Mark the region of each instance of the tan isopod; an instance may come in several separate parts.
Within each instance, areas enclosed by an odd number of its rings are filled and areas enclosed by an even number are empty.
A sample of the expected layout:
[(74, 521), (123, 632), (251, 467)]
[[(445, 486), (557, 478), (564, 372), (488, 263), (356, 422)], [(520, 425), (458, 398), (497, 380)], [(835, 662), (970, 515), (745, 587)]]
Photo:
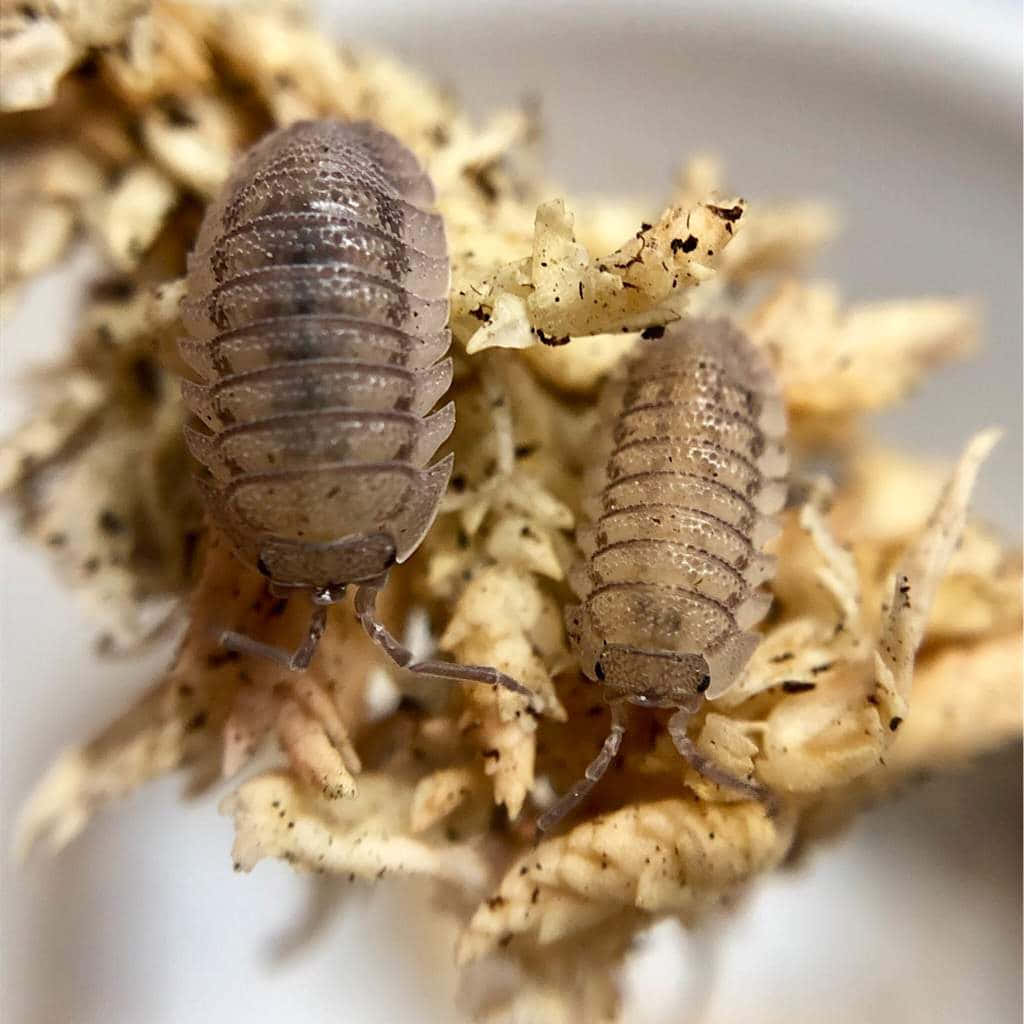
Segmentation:
[(584, 674), (604, 687), (612, 710), (612, 730), (582, 779), (539, 818), (539, 827), (547, 830), (579, 804), (605, 772), (620, 749), (628, 705), (675, 708), (667, 727), (678, 751), (705, 777), (760, 799), (771, 799), (761, 785), (729, 775), (700, 753), (687, 735), (687, 721), (705, 699), (719, 695), (735, 680), (759, 642), (751, 628), (767, 613), (772, 597), (759, 586), (774, 575), (774, 559), (763, 553), (763, 544), (779, 531), (774, 517), (786, 499), (785, 410), (775, 378), (764, 356), (727, 320), (690, 319), (674, 324), (658, 341), (644, 341), (605, 387), (600, 408), (604, 429), (584, 484), (584, 511), (590, 521), (577, 532), (583, 558), (569, 578), (581, 602), (566, 609), (567, 633)]
[(451, 472), (453, 456), (428, 464), (454, 427), (454, 404), (429, 412), (448, 390), (452, 376), (447, 325), (450, 272), (443, 220), (432, 208), (435, 189), (411, 152), (392, 136), (370, 124), (329, 120), (298, 123), (267, 136), (247, 153), (206, 213), (188, 266), (188, 292), (181, 311), (190, 338), (181, 342), (182, 356), (201, 379), (183, 384), (185, 402), (204, 427), (185, 427), (188, 446), (205, 468), (199, 479), (210, 518), (225, 532), (239, 558), (265, 575), (276, 594), (309, 593), (314, 604), (307, 637), (293, 654), (228, 630), (221, 642), (239, 652), (263, 655), (295, 670), (307, 667), (326, 625), (327, 608), (356, 584), (355, 609), (369, 635), (399, 664), (419, 673), (501, 685), (525, 694), (526, 688), (493, 668), (415, 660), (375, 617), (375, 600), (391, 566), (411, 556), (432, 524)]

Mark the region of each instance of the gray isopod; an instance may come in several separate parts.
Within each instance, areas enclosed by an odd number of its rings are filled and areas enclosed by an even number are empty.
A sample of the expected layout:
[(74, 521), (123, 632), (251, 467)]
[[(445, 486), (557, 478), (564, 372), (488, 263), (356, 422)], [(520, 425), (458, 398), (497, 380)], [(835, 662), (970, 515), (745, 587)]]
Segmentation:
[(375, 617), (375, 599), (391, 567), (413, 554), (432, 523), (451, 473), (453, 456), (428, 464), (455, 425), (453, 402), (428, 415), (450, 386), (452, 375), (447, 325), (450, 272), (443, 220), (431, 208), (435, 189), (411, 152), (392, 136), (371, 124), (332, 121), (301, 122), (268, 135), (247, 153), (206, 213), (189, 264), (183, 320), (191, 337), (181, 342), (181, 355), (202, 380), (183, 383), (185, 402), (205, 428), (185, 427), (188, 446), (204, 468), (199, 480), (209, 515), (227, 536), (239, 558), (265, 575), (276, 593), (308, 592), (314, 605), (307, 637), (293, 654), (227, 630), (221, 640), (235, 650), (267, 656), (294, 670), (307, 667), (326, 625), (327, 608), (357, 584), (355, 607), (365, 629), (398, 664), (421, 673), (500, 685), (528, 694), (524, 686), (492, 668), (415, 659)]
[(774, 561), (762, 548), (778, 530), (774, 517), (786, 499), (785, 410), (774, 375), (763, 355), (727, 320), (692, 319), (669, 327), (660, 341), (644, 342), (607, 385), (601, 401), (601, 423), (606, 425), (584, 484), (586, 523), (577, 534), (583, 558), (569, 578), (580, 603), (565, 610), (569, 641), (585, 675), (601, 684), (612, 707), (612, 730), (584, 777), (540, 818), (539, 827), (549, 829), (584, 799), (617, 755), (625, 730), (627, 705), (675, 708), (667, 727), (678, 751), (706, 777), (760, 799), (771, 799), (762, 786), (729, 775), (699, 752), (687, 735), (687, 721), (704, 699), (719, 695), (737, 678), (759, 641), (750, 629), (766, 615), (772, 597), (759, 586), (774, 575)]

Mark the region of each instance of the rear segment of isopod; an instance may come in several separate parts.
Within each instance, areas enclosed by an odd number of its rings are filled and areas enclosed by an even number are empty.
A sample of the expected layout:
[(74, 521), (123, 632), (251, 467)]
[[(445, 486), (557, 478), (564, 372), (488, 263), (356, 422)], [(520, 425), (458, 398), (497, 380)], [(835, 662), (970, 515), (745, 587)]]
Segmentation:
[[(584, 482), (586, 523), (577, 534), (582, 557), (569, 579), (580, 601), (565, 611), (569, 639), (584, 674), (602, 685), (617, 711), (610, 741), (621, 737), (625, 704), (678, 709), (669, 726), (677, 747), (710, 778), (762, 796), (754, 784), (724, 776), (696, 752), (686, 735), (686, 720), (705, 698), (724, 693), (742, 670), (760, 639), (752, 629), (766, 614), (772, 598), (761, 586), (774, 574), (774, 560), (762, 550), (778, 529), (775, 518), (786, 498), (785, 413), (777, 382), (765, 357), (729, 321), (696, 319), (673, 324), (659, 341), (643, 342), (606, 386), (601, 402), (602, 435), (596, 440), (593, 460)], [(541, 819), (548, 828), (581, 799), (601, 772), (592, 765), (586, 779)], [(606, 749), (598, 759), (605, 768), (609, 759)]]
[(401, 664), (420, 672), (524, 688), (492, 669), (433, 662), (411, 665), (412, 656), (374, 619), (374, 600), (390, 566), (411, 556), (434, 520), (451, 471), (452, 457), (430, 462), (455, 425), (452, 403), (432, 413), (452, 383), (447, 323), (450, 273), (443, 220), (431, 207), (435, 189), (411, 152), (392, 136), (371, 124), (319, 121), (298, 123), (269, 135), (244, 156), (204, 218), (188, 268), (188, 291), (181, 314), (189, 335), (180, 350), (197, 377), (183, 385), (185, 402), (197, 421), (185, 429), (189, 448), (204, 468), (199, 480), (210, 518), (227, 535), (240, 559), (262, 572), (276, 589), (308, 591), (316, 605), (306, 642), (292, 655), (228, 631), (224, 641), (239, 650), (266, 655), (296, 669), (307, 665), (326, 622), (326, 605), (340, 598), (348, 584), (360, 584), (355, 606), (369, 633)]

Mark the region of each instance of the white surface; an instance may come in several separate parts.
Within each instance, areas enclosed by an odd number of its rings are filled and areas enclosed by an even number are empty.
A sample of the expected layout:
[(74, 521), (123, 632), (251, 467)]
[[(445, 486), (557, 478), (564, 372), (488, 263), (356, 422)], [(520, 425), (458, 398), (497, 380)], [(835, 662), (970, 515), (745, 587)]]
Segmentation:
[[(551, 167), (572, 186), (661, 195), (683, 154), (708, 147), (723, 153), (733, 182), (747, 197), (814, 194), (841, 200), (849, 227), (827, 262), (852, 297), (940, 292), (977, 294), (988, 310), (990, 350), (972, 366), (945, 370), (907, 410), (886, 418), (882, 428), (927, 450), (949, 454), (978, 423), (1006, 422), (1011, 432), (983, 479), (980, 507), (1015, 532), (1020, 524), (1020, 280), (1019, 7), (1015, 4), (785, 4), (735, 3), (704, 10), (681, 4), (592, 4), (597, 20), (584, 23), (581, 5), (524, 3), (454, 24), (450, 13), (471, 3), (336, 5), (332, 15), (347, 37), (379, 39), (452, 82), (479, 111), (528, 92), (543, 96)], [(230, 872), (230, 827), (215, 811), (216, 795), (186, 804), (172, 779), (107, 813), (62, 858), (17, 869), (3, 856), (3, 1024), (176, 1024), (183, 1021), (445, 1022), (452, 981), (448, 953), (429, 933), (410, 889), (315, 887), (276, 863), (239, 878)], [(765, 1022), (962, 1022), (1020, 1021), (1020, 767), (1014, 751), (952, 781), (938, 782), (864, 817), (854, 831), (795, 871), (772, 879), (733, 917), (679, 947), (660, 933), (637, 984), (637, 1021)], [(143, 663), (99, 663), (91, 654), (92, 629), (56, 584), (42, 552), (20, 548), (9, 527), (0, 539), (2, 846), (6, 854), (14, 810), (57, 750), (107, 721), (163, 664), (160, 652)], [(15, 371), (63, 344), (72, 314), (60, 285), (42, 285), (3, 336), (6, 423)], [(322, 930), (286, 957), (274, 952), (308, 911), (308, 899), (325, 910)]]

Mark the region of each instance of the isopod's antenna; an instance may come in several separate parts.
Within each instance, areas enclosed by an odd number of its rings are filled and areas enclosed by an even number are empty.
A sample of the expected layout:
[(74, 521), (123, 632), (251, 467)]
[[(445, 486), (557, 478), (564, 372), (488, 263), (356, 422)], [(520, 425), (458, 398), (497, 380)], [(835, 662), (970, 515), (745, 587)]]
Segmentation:
[(540, 831), (549, 831), (580, 804), (603, 776), (619, 752), (625, 731), (628, 711), (626, 702), (618, 701), (611, 704), (611, 728), (600, 751), (587, 767), (583, 777), (537, 819), (537, 826)]
[(413, 653), (396, 639), (376, 617), (375, 602), (381, 583), (376, 581), (359, 586), (354, 601), (356, 615), (368, 635), (398, 666), (416, 673), (449, 679), (499, 686), (529, 698), (536, 708), (539, 703), (538, 695), (516, 680), (492, 667), (479, 665), (469, 665), (432, 659), (416, 662)]
[(339, 599), (341, 595), (329, 590), (315, 592), (312, 596), (313, 608), (306, 638), (293, 653), (284, 648), (264, 643), (232, 630), (225, 630), (220, 634), (219, 641), (225, 648), (242, 654), (259, 656), (272, 661), (291, 671), (301, 671), (308, 668), (321, 638), (325, 632), (329, 605)]
[(700, 775), (712, 783), (735, 790), (750, 798), (761, 802), (770, 816), (774, 816), (778, 810), (778, 800), (774, 793), (765, 786), (734, 776), (699, 751), (687, 734), (687, 726), (694, 709), (689, 707), (683, 707), (676, 711), (669, 720), (667, 726), (669, 734), (677, 750)]

